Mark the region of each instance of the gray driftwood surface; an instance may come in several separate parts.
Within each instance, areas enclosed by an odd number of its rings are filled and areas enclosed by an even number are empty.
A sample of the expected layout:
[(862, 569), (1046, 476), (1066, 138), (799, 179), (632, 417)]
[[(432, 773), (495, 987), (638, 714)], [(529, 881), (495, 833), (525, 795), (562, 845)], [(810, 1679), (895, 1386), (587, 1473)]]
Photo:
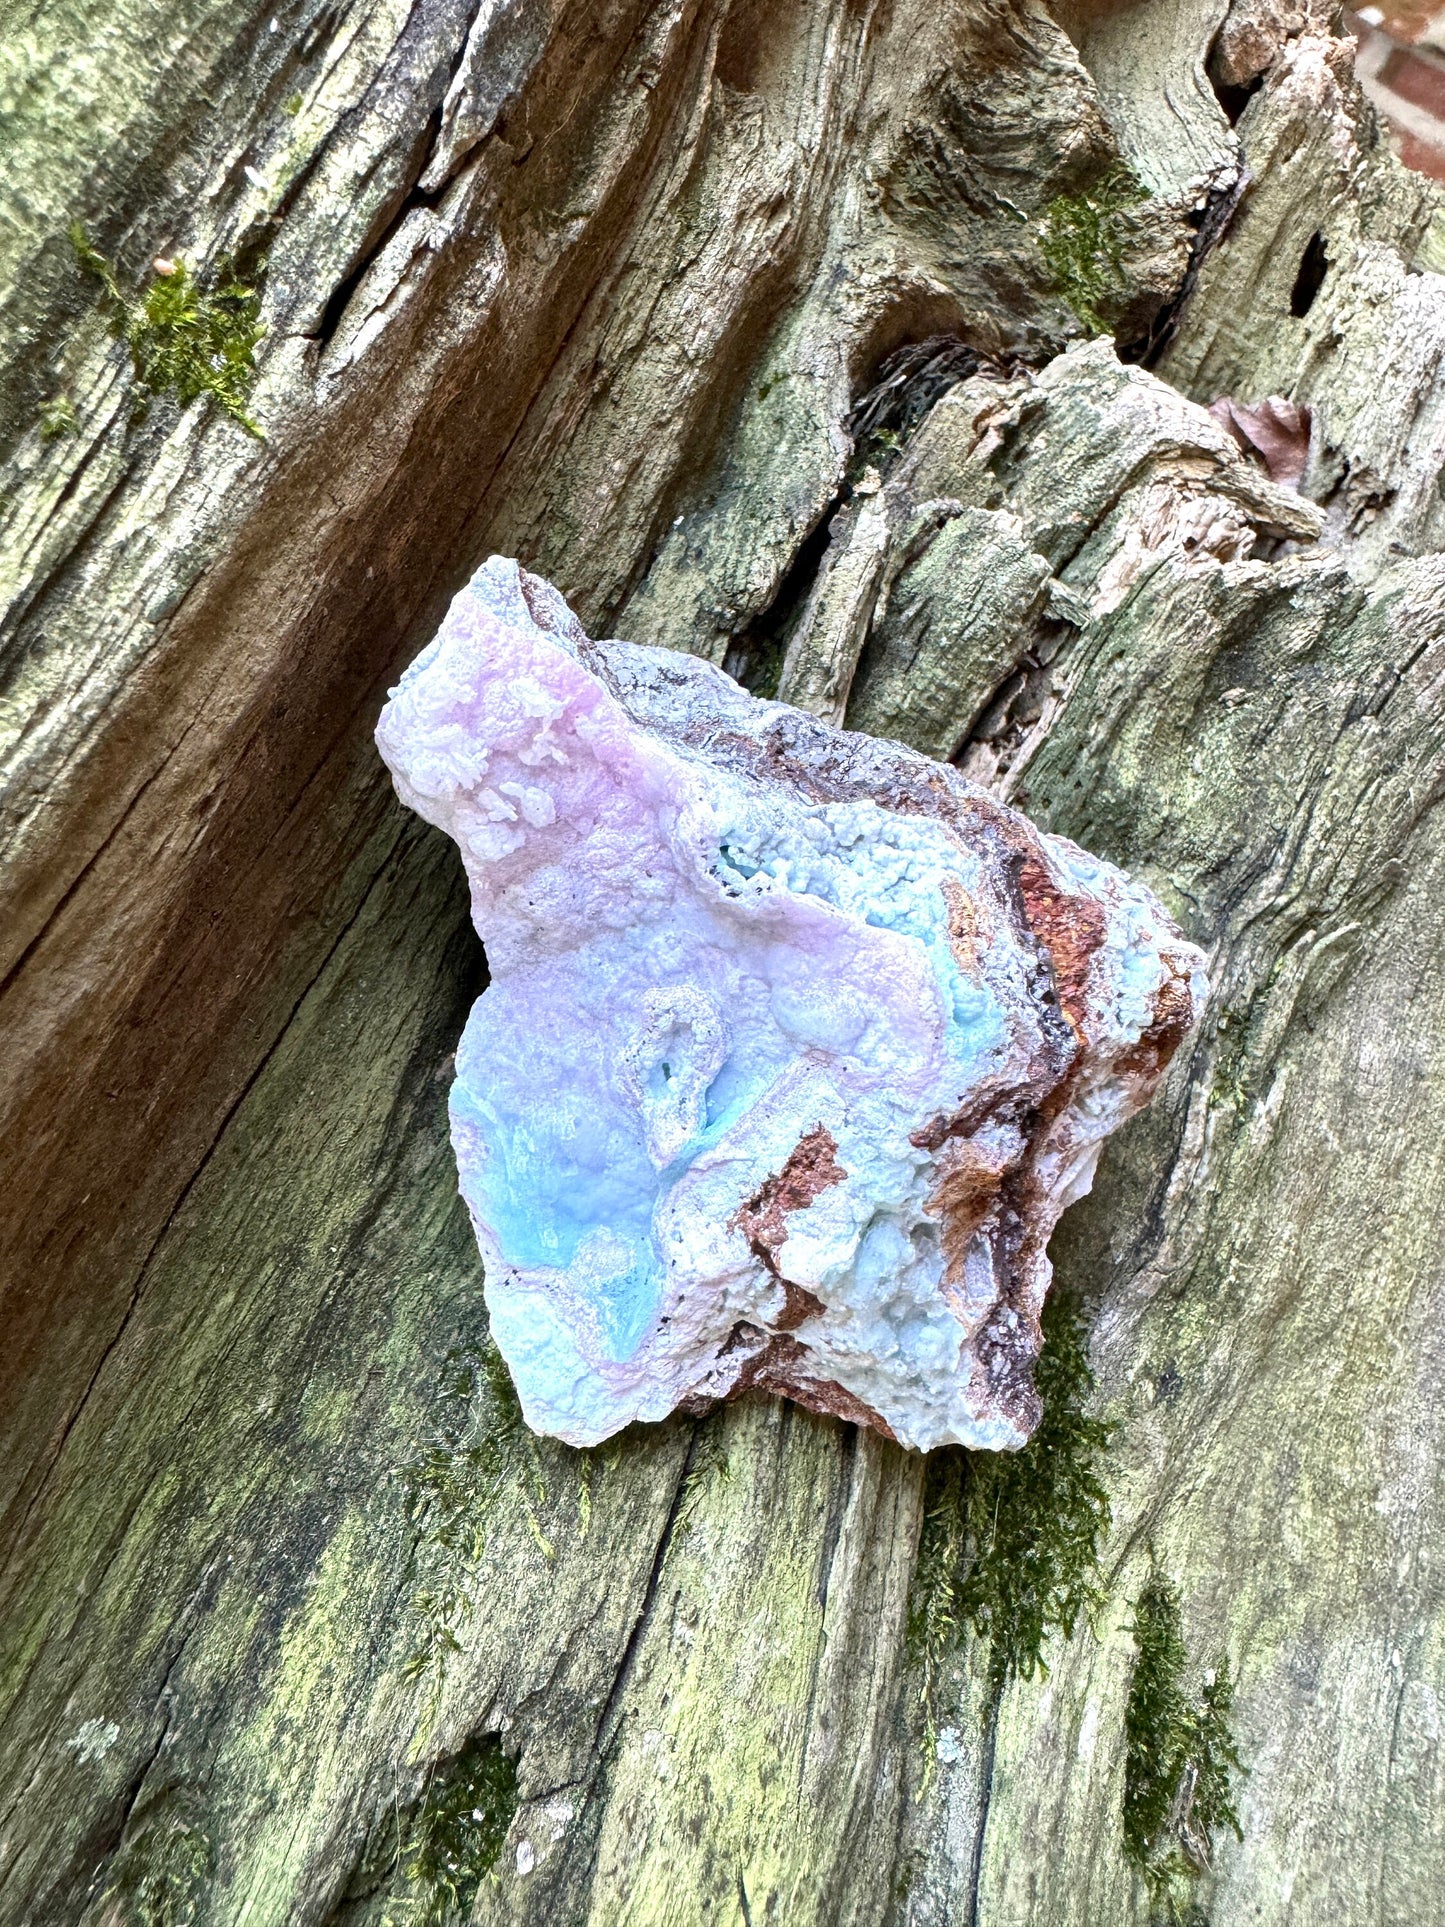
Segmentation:
[[(386, 1832), (438, 1763), (490, 1732), (516, 1761), (520, 1804), (474, 1919), (552, 1927), (1125, 1927), (1147, 1913), (1119, 1840), (1131, 1605), (1154, 1557), (1179, 1585), (1190, 1650), (1227, 1656), (1237, 1678), (1243, 1842), (1225, 1835), (1198, 1899), (1212, 1926), (1436, 1927), (1445, 1917), (1445, 1492), (1445, 1160), (1445, 297), (1432, 192), (1388, 157), (1324, 4), (976, 0), (9, 0), (0, 50), (0, 664), (3, 1204), (0, 1208), (0, 1922), (378, 1923), (415, 1905)], [(1088, 1309), (1113, 1513), (1106, 1606), (987, 1719), (984, 1662), (968, 1650), (939, 1690), (948, 1739), (931, 1770), (902, 1631), (920, 1522), (923, 1462), (850, 1427), (759, 1400), (630, 1435), (589, 1459), (543, 1445), (469, 1485), (450, 1387), (486, 1334), (477, 1262), (445, 1137), (449, 1053), (485, 972), (451, 850), (395, 805), (369, 736), (386, 685), (489, 551), (549, 575), (592, 630), (690, 648), (751, 673), (786, 641), (784, 696), (960, 762), (1045, 823), (1143, 875), (1210, 955), (1215, 994), (1201, 1033), (1054, 1239), (1058, 1278)], [(65, 235), (75, 219), (135, 288), (157, 254), (268, 253), (254, 440), (204, 401), (133, 417), (130, 366)], [(1148, 192), (1117, 219), (1107, 334), (1088, 339), (1040, 247), (1048, 210), (1123, 162)], [(942, 333), (976, 351), (889, 466), (850, 477), (849, 410), (892, 349)], [(1303, 488), (1282, 488), (1196, 404), (1276, 393), (1314, 411)], [(146, 1841), (179, 1870), (162, 1907), (132, 1876)], [(78, 432), (42, 438), (41, 403), (70, 398)], [(411, 1504), (428, 1453), (452, 1508)]]

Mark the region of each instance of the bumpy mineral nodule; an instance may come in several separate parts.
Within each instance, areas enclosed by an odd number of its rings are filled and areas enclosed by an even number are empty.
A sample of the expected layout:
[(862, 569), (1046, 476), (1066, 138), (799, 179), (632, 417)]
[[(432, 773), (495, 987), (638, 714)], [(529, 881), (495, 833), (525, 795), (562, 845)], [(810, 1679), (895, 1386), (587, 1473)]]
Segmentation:
[(391, 691), (376, 737), (403, 801), (458, 842), (491, 975), (459, 1044), (450, 1118), (461, 1183), (483, 1258), (490, 1321), (531, 1427), (578, 1445), (753, 1386), (877, 1429), (909, 1446), (1017, 1447), (1038, 1421), (1033, 1376), (1053, 1225), (1090, 1186), (1104, 1137), (1145, 1103), (1208, 991), (1201, 960), (1146, 888), (1005, 807), (950, 767), (750, 695), (710, 663), (663, 648), (589, 639), (554, 588), (495, 557), (454, 600), (439, 633)]

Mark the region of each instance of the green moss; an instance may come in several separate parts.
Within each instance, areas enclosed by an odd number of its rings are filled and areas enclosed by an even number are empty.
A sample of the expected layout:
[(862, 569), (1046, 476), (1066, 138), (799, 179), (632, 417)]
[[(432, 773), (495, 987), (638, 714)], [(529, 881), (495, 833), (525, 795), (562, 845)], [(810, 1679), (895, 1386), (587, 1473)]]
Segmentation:
[(875, 432), (856, 447), (845, 472), (848, 481), (853, 485), (863, 480), (870, 468), (875, 470), (881, 479), (894, 464), (904, 445), (904, 439), (896, 429), (884, 428)]
[(183, 1800), (169, 1792), (132, 1818), (111, 1865), (105, 1886), (106, 1916), (129, 1927), (187, 1927), (198, 1919), (203, 1895), (214, 1869), (214, 1851), (208, 1834)]
[(575, 1481), (577, 1533), (584, 1537), (590, 1528), (594, 1474), (608, 1456), (540, 1441), (526, 1425), (507, 1366), (495, 1346), (489, 1342), (452, 1348), (445, 1358), (430, 1442), (399, 1470), (411, 1519), (417, 1528), (416, 1585), (411, 1604), (417, 1627), (416, 1641), (403, 1667), (405, 1678), (430, 1678), (432, 1713), (438, 1707), (448, 1657), (461, 1650), (462, 1636), (474, 1613), (492, 1520), (504, 1491), (514, 1492), (532, 1539), (548, 1562), (555, 1558), (555, 1547), (542, 1525), (541, 1510), (550, 1504), (547, 1463)]
[(1243, 1770), (1229, 1726), (1234, 1691), (1226, 1663), (1205, 1678), (1197, 1699), (1188, 1692), (1189, 1659), (1182, 1632), (1178, 1594), (1157, 1573), (1146, 1585), (1135, 1607), (1134, 1635), (1137, 1649), (1125, 1716), (1126, 1764), (1123, 1827), (1126, 1856), (1145, 1882), (1153, 1917), (1173, 1923), (1188, 1920), (1193, 1886), (1210, 1865), (1214, 1836), (1226, 1826), (1243, 1838), (1232, 1792), (1233, 1775)]
[(288, 117), (295, 118), (302, 112), (304, 101), (302, 94), (294, 91), (283, 104), (283, 111)]
[(256, 374), (253, 350), (266, 332), (259, 322), (260, 298), (258, 290), (240, 280), (229, 257), (221, 258), (213, 285), (203, 289), (184, 260), (160, 264), (150, 284), (134, 300), (123, 294), (112, 266), (91, 246), (78, 223), (69, 231), (80, 264), (102, 284), (114, 334), (128, 344), (135, 378), (150, 396), (171, 395), (184, 406), (207, 395), (250, 434), (263, 439), (263, 432), (246, 411)]
[(959, 335), (941, 334), (902, 344), (881, 362), (870, 386), (853, 403), (846, 426), (854, 447), (847, 471), (849, 481), (855, 483), (873, 466), (885, 477), (937, 401), (957, 383), (977, 373), (982, 363), (979, 352)]
[(460, 1755), (433, 1775), (423, 1796), (405, 1819), (401, 1860), (412, 1903), (403, 1916), (414, 1927), (439, 1927), (468, 1919), (480, 1883), (498, 1859), (518, 1803), (516, 1766), (504, 1753), (498, 1735), (486, 1735), (470, 1742)]
[(524, 1492), (528, 1514), (543, 1550), (551, 1553), (532, 1512), (531, 1497), (546, 1499), (536, 1441), (526, 1427), (515, 1391), (500, 1353), (489, 1343), (479, 1348), (454, 1347), (445, 1357), (432, 1441), (400, 1471), (411, 1518), (418, 1527), (418, 1586), (411, 1603), (419, 1626), (417, 1641), (403, 1669), (407, 1678), (429, 1675), (437, 1695), (448, 1656), (460, 1650), (461, 1636), (473, 1612), (474, 1582), (485, 1551), (488, 1526), (501, 1490), (514, 1471), (520, 1471), (532, 1492)]
[(1252, 1098), (1244, 1077), (1248, 1043), (1248, 1015), (1226, 1007), (1216, 1021), (1216, 1062), (1209, 1100), (1212, 1107), (1231, 1109), (1239, 1119), (1247, 1116)]
[(1128, 292), (1122, 261), (1124, 231), (1120, 216), (1145, 197), (1143, 188), (1130, 169), (1121, 162), (1085, 193), (1054, 198), (1045, 209), (1039, 246), (1057, 292), (1067, 302), (1081, 323), (1093, 333), (1107, 333)]
[(691, 1466), (684, 1478), (680, 1489), (676, 1524), (679, 1534), (690, 1530), (704, 1502), (714, 1493), (732, 1485), (732, 1466), (715, 1422), (702, 1428)]
[(79, 424), (75, 409), (69, 398), (58, 394), (42, 403), (39, 413), (39, 422), (42, 439), (47, 442), (78, 433)]
[(758, 649), (749, 670), (747, 685), (753, 694), (764, 700), (776, 699), (787, 648), (787, 636), (781, 634), (767, 638)]
[(908, 1635), (911, 1654), (923, 1668), (928, 1691), (940, 1661), (970, 1633), (989, 1642), (993, 1686), (999, 1691), (1013, 1676), (1031, 1677), (1041, 1665), (1044, 1641), (1055, 1630), (1071, 1635), (1081, 1615), (1101, 1599), (1097, 1549), (1111, 1517), (1107, 1494), (1095, 1468), (1113, 1429), (1084, 1410), (1094, 1384), (1082, 1320), (1068, 1303), (1055, 1294), (1043, 1312), (1044, 1346), (1035, 1375), (1044, 1413), (1032, 1440), (1018, 1453), (986, 1453), (950, 1448), (931, 1455), (925, 1490), (925, 1515), (910, 1604)]

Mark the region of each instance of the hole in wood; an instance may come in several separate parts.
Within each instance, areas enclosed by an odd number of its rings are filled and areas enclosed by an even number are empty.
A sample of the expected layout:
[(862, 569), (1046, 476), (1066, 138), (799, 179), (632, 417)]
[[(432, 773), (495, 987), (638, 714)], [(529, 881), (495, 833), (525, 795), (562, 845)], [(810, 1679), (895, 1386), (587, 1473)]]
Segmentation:
[(1290, 297), (1290, 311), (1295, 318), (1303, 318), (1308, 315), (1320, 290), (1330, 265), (1321, 233), (1317, 230), (1311, 237), (1304, 251)]

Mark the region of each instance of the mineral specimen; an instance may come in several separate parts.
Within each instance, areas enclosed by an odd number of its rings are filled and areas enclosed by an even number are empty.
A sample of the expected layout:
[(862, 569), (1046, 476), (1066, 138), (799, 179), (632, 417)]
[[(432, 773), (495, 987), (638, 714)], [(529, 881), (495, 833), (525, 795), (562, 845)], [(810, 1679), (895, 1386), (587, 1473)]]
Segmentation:
[(460, 1040), (450, 1111), (461, 1185), (484, 1257), (490, 1320), (531, 1426), (579, 1445), (753, 1385), (878, 1429), (910, 1446), (1017, 1447), (1038, 1420), (1032, 1380), (1051, 1231), (1061, 1211), (1089, 1188), (1103, 1138), (1143, 1103), (1203, 1004), (1202, 960), (1145, 889), (1063, 839), (1043, 834), (948, 766), (751, 696), (708, 662), (661, 648), (589, 640), (555, 589), (495, 557), (454, 600), (440, 632), (392, 691), (376, 736), (401, 798), (460, 845), (492, 977)]

